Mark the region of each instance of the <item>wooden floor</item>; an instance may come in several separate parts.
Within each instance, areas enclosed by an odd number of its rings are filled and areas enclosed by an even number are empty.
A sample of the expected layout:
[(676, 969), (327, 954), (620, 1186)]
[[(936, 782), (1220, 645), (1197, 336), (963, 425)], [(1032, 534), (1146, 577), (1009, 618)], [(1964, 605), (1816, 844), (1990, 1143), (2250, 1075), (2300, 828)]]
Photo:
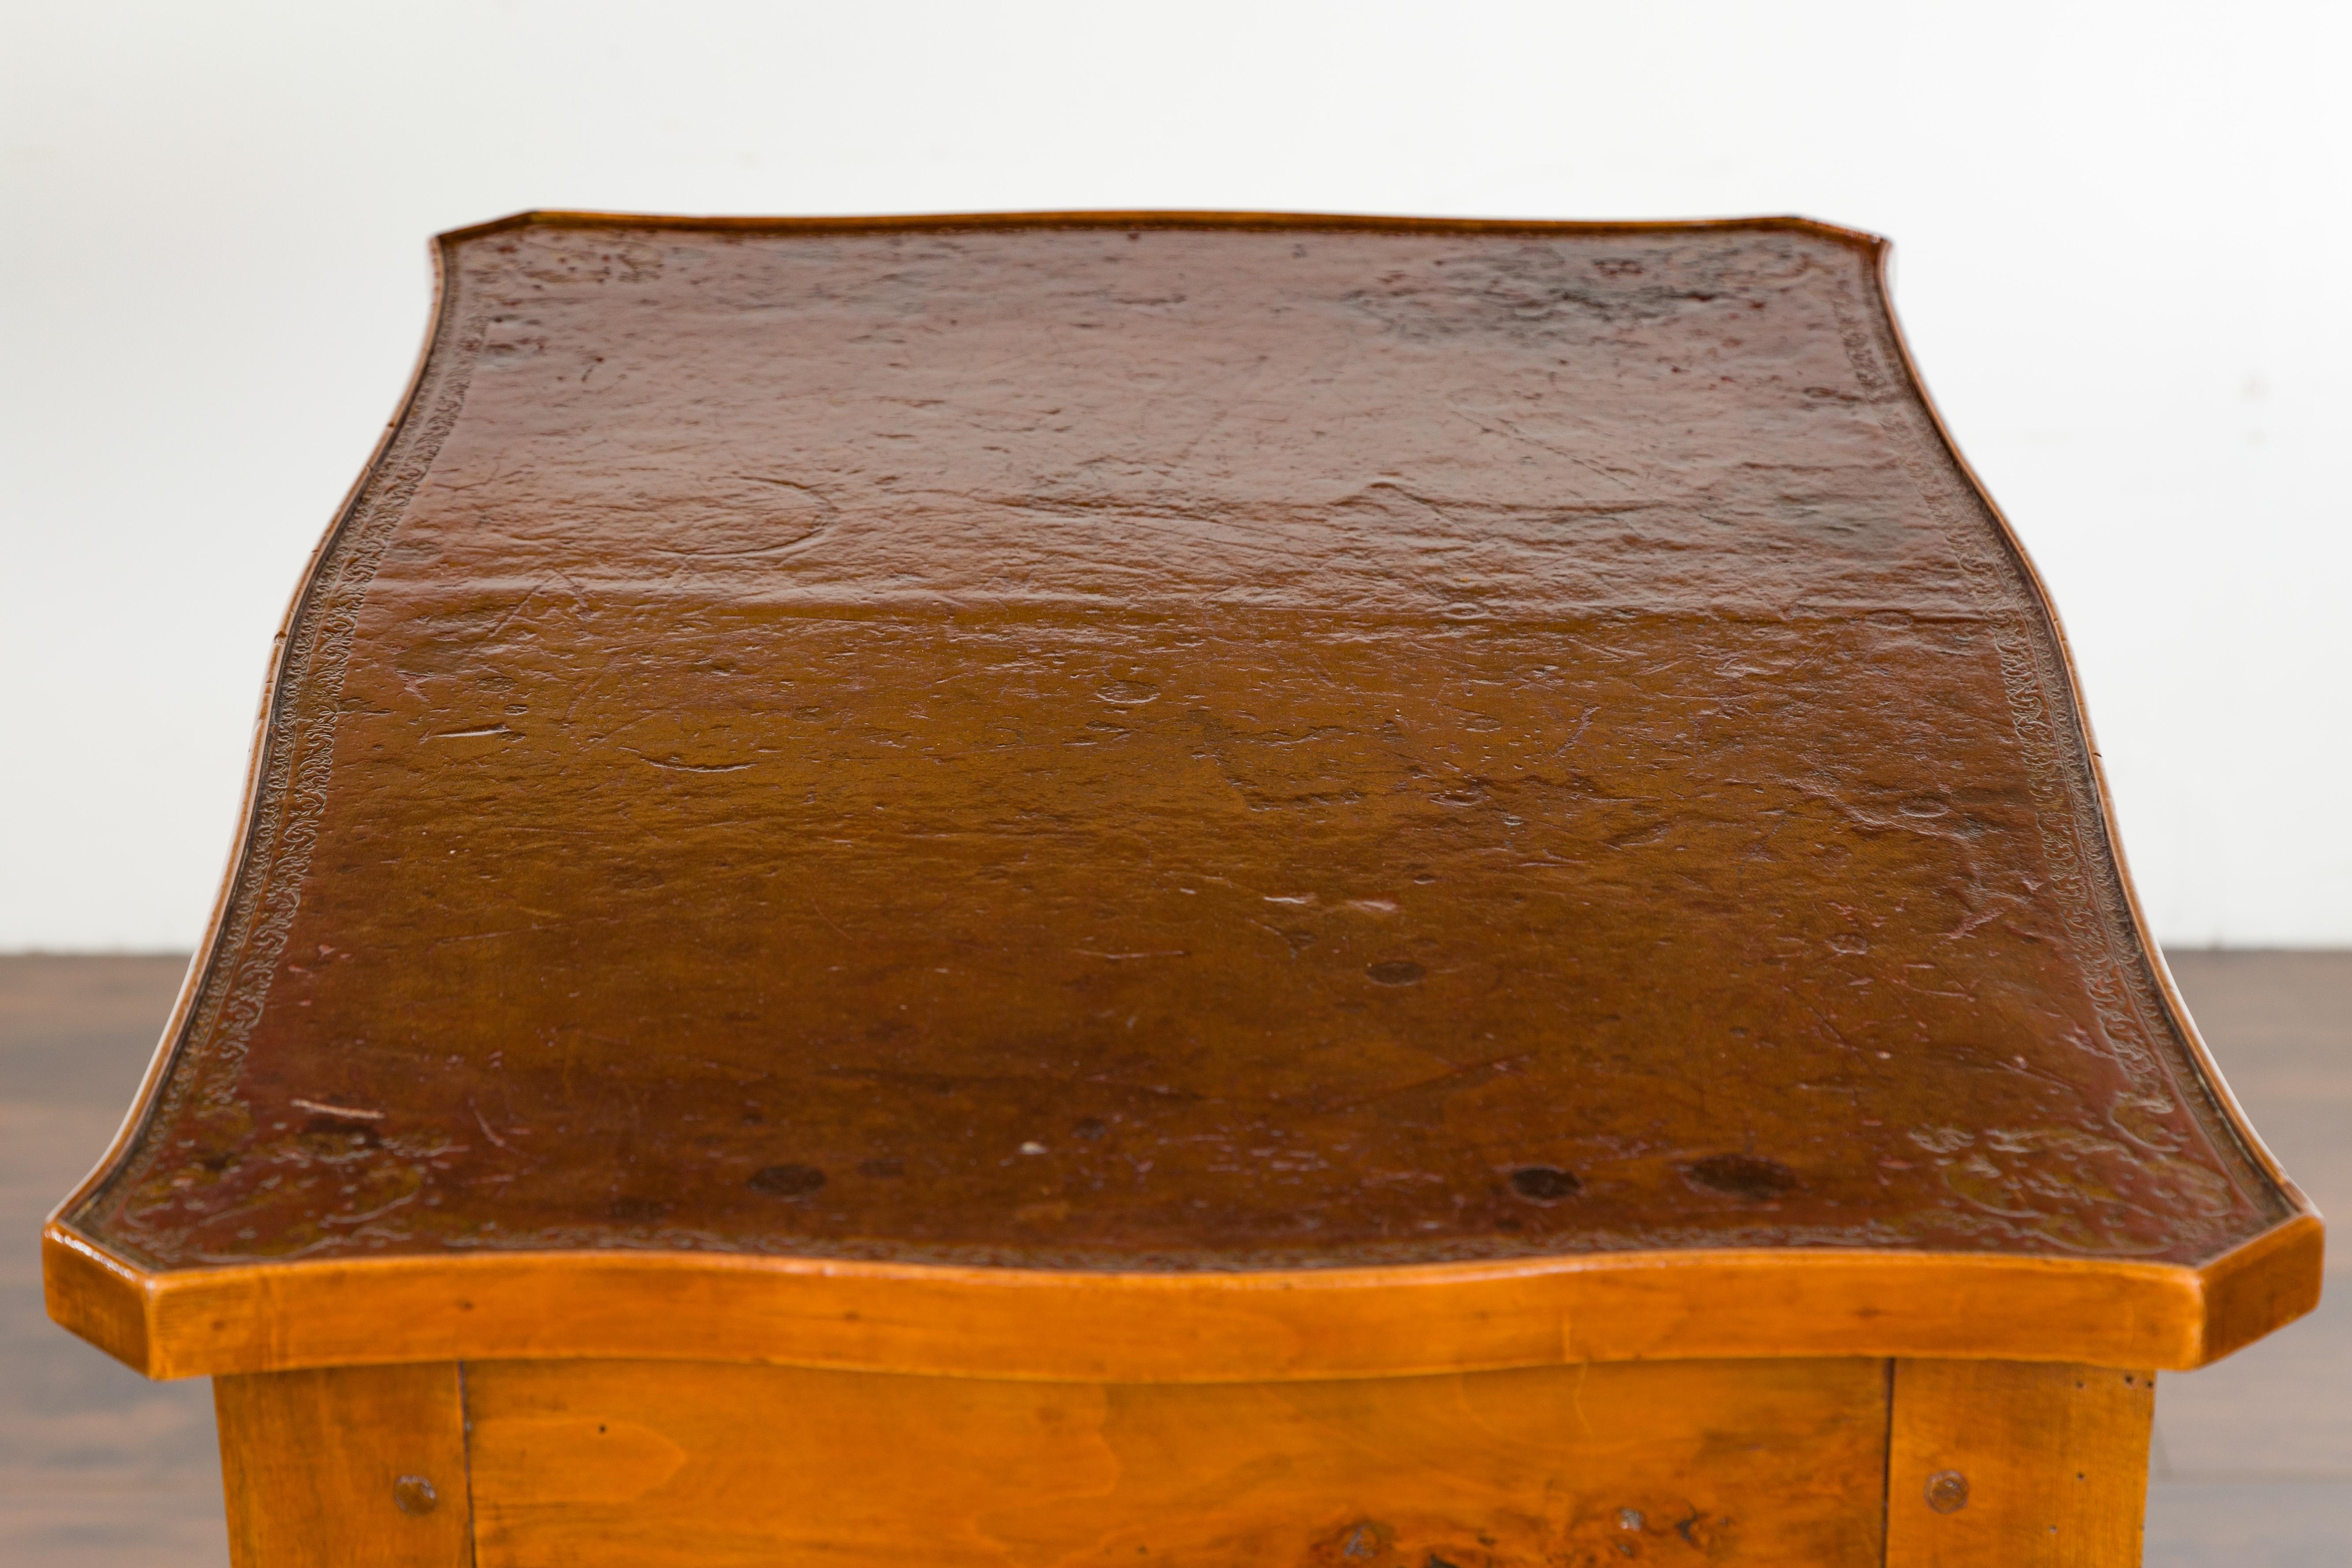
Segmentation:
[[(0, 956), (0, 1561), (15, 1568), (204, 1568), (226, 1562), (208, 1386), (202, 1383), (152, 1385), (47, 1323), (41, 1308), (37, 1237), (41, 1218), (106, 1143), (141, 1071), (183, 971), (180, 958), (61, 958)], [(2336, 1282), (2352, 1268), (2352, 1249), (2337, 1247), (2330, 1262), (2331, 1293), (2316, 1314), (2210, 1370), (2160, 1380), (2147, 1563), (2158, 1568), (2339, 1568), (2352, 1558), (2352, 1290)], [(2227, 1075), (2275, 1151), (2326, 1215), (2352, 1216), (2352, 953), (2174, 953), (2174, 969)]]

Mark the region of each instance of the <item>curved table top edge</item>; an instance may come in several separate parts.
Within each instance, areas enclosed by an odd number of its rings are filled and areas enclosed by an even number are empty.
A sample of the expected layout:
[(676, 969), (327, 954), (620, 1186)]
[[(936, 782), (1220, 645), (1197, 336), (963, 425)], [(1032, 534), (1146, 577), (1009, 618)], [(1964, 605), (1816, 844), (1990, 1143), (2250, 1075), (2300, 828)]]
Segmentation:
[[(417, 1361), (572, 1358), (738, 1361), (941, 1375), (1061, 1381), (1199, 1383), (1414, 1375), (1589, 1362), (1851, 1355), (2021, 1360), (2188, 1371), (2217, 1360), (2312, 1310), (2320, 1298), (2324, 1226), (2308, 1211), (2198, 1267), (2102, 1258), (1803, 1248), (1597, 1254), (1486, 1262), (1222, 1273), (1071, 1272), (709, 1253), (604, 1250), (407, 1256), (147, 1272), (53, 1219), (43, 1237), (50, 1317), (147, 1375), (159, 1378)], [(370, 1310), (335, 1310), (363, 1289)]]

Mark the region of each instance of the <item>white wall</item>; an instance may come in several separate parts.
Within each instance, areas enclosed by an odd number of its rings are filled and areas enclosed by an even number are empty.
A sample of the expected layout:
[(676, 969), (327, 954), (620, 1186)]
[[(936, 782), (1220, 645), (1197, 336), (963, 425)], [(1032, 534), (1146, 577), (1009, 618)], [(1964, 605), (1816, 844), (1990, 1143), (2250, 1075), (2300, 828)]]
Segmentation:
[(2352, 27), (2343, 5), (1464, 4), (719, 4), (15, 3), (0, 48), (0, 949), (183, 946), (197, 935), (229, 838), (263, 658), (293, 578), (400, 392), (424, 325), (428, 234), (532, 205), (688, 212), (816, 213), (1114, 205), (1296, 208), (1584, 218), (1800, 212), (1895, 236), (1900, 308), (1948, 420), (2052, 581), (2080, 658), (2140, 885), (2165, 939), (2235, 944), (2352, 942), (2352, 617), (2340, 607), (2352, 555), (2341, 460), (2352, 403), (2352, 89), (2342, 79)]

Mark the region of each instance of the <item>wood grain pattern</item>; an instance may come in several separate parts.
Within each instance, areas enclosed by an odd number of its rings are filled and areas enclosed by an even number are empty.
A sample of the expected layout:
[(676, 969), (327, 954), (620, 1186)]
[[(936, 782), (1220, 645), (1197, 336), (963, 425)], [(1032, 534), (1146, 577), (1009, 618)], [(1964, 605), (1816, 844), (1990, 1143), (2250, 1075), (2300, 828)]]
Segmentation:
[[(845, 1264), (832, 1261), (624, 1253), (499, 1254), (165, 1273), (131, 1293), (76, 1238), (49, 1237), (52, 1316), (154, 1376), (402, 1361), (582, 1355), (726, 1360), (968, 1375), (1180, 1382), (1352, 1377), (1631, 1359), (1843, 1354), (2070, 1358), (2134, 1366), (2195, 1367), (2234, 1347), (2213, 1334), (2252, 1315), (2187, 1268), (2057, 1259), (1793, 1250), (1596, 1257), (1487, 1265), (1241, 1275), (1128, 1275)], [(2297, 1315), (2315, 1298), (2322, 1230), (2305, 1216), (2250, 1255), (2241, 1287), (2284, 1279)]]
[(2138, 1568), (2155, 1377), (2149, 1373), (2058, 1364), (1906, 1360), (1896, 1363), (1888, 1472), (1887, 1568)]
[(1441, 1378), (1205, 1387), (1021, 1384), (659, 1363), (488, 1363), (467, 1368), (481, 1560), (486, 1568), (561, 1568), (602, 1563), (684, 1568), (819, 1560), (846, 1564), (1326, 1563), (1335, 1568), (1405, 1568), (1733, 1562), (1876, 1565), (1886, 1402), (1884, 1363), (1784, 1361), (1543, 1370)]
[[(478, 1258), (656, 1255), (706, 1301), (751, 1281), (790, 1300), (711, 1331), (782, 1359), (985, 1358), (1003, 1316), (940, 1350), (919, 1329), (860, 1330), (876, 1289), (989, 1296), (974, 1270), (1073, 1320), (1148, 1299), (1190, 1335), (1195, 1376), (1423, 1368), (1425, 1327), (1482, 1302), (1459, 1269), (1563, 1278), (1444, 1350), (1454, 1364), (1646, 1352), (1633, 1312), (1574, 1348), (1589, 1281), (1669, 1303), (1651, 1341), (1697, 1354), (1753, 1345), (1711, 1322), (1760, 1251), (1855, 1259), (1823, 1299), (1890, 1351), (2179, 1363), (2267, 1331), (2312, 1295), (2317, 1223), (2237, 1118), (2147, 947), (2122, 874), (2062, 642), (2032, 571), (1936, 424), (1889, 315), (1880, 241), (1808, 222), (1591, 226), (1118, 214), (856, 223), (528, 218), (445, 237), (436, 332), (406, 409), (313, 563), (274, 670), (245, 838), (211, 938), (131, 1133), (52, 1226), (59, 1315), (157, 1367), (236, 1366), (362, 1335), (362, 1281), (416, 1280), (405, 1343), (539, 1352), (526, 1317), (470, 1316)], [(2112, 1315), (1971, 1331), (1883, 1255), (1945, 1259), (1956, 1292), (2003, 1258), (2105, 1272)], [(1234, 1280), (1427, 1268), (1432, 1292), (1298, 1353)], [(316, 1331), (280, 1310), (362, 1312)], [(1191, 1281), (1129, 1297), (1114, 1277)]]
[(453, 1363), (223, 1376), (215, 1383), (234, 1568), (463, 1568), (472, 1561), (472, 1523), (460, 1372)]

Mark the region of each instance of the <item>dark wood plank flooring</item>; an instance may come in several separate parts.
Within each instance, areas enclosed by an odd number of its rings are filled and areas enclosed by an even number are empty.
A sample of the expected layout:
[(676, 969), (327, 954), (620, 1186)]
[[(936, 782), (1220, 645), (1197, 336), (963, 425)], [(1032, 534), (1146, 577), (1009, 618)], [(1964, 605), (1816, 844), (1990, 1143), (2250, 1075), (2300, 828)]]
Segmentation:
[[(2153, 1568), (2337, 1568), (2352, 1561), (2352, 1255), (2331, 1235), (2327, 1289), (2318, 1311), (2210, 1369), (2159, 1378), (2147, 1563)], [(2168, 959), (2224, 1073), (2270, 1147), (2333, 1224), (2352, 1214), (2352, 952), (2175, 952)]]
[(80, 958), (0, 957), (0, 1563), (17, 1568), (210, 1568), (228, 1563), (208, 1380), (154, 1384), (47, 1322), (42, 1301), (37, 1233), (47, 1212), (104, 1150), (129, 1104), (187, 963), (184, 957)]
[[(181, 957), (0, 957), (0, 1561), (17, 1568), (198, 1568), (227, 1563), (207, 1384), (152, 1384), (49, 1324), (42, 1311), (37, 1237), (43, 1215), (103, 1149), (134, 1088), (185, 964)], [(2352, 1290), (2340, 1284), (2352, 1255), (2338, 1248), (2330, 1263), (2331, 1293), (2318, 1313), (2210, 1370), (2160, 1380), (2147, 1563), (2153, 1568), (2334, 1568), (2352, 1560)], [(2185, 952), (2171, 955), (2175, 971), (2229, 1079), (2275, 1152), (2326, 1214), (2352, 1215), (2352, 952)]]

